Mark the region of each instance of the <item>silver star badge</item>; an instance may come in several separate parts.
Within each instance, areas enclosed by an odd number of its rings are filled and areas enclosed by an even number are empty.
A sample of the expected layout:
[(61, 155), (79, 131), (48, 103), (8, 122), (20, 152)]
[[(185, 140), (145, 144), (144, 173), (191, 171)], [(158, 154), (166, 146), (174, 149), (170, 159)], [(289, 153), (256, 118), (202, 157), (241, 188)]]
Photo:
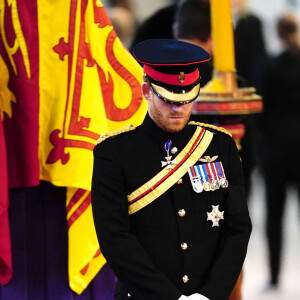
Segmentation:
[(207, 221), (212, 221), (212, 227), (217, 226), (219, 227), (219, 221), (222, 219), (224, 219), (224, 211), (219, 211), (219, 205), (216, 206), (212, 205), (212, 210), (211, 212), (207, 212)]

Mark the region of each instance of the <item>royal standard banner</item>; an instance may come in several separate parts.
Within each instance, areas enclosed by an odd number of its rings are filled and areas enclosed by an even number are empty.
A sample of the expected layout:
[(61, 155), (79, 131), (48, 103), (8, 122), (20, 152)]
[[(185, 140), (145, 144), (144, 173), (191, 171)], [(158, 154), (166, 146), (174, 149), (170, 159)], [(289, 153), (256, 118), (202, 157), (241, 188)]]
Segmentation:
[[(29, 38), (38, 30), (31, 24), (36, 24), (34, 17), (36, 14), (35, 5), (28, 4), (26, 12), (20, 16), (16, 1), (8, 1), (0, 0), (0, 285), (6, 285), (12, 277), (11, 249), (8, 212), (9, 201), (8, 190), (9, 187), (16, 187), (37, 185), (39, 181), (38, 138), (38, 117), (37, 78), (36, 73), (37, 67), (35, 67), (34, 62), (38, 63), (37, 49), (35, 40)], [(29, 11), (33, 15), (31, 23), (25, 21), (25, 26), (21, 26), (21, 22), (28, 18)], [(28, 44), (32, 49), (30, 54), (28, 51)], [(20, 1), (19, 5), (25, 5), (24, 1)]]
[[(28, 64), (22, 63), (22, 75), (28, 81), (22, 83), (30, 87), (28, 94), (38, 95), (38, 145), (39, 179), (48, 181), (55, 185), (67, 187), (66, 208), (69, 233), (69, 275), (70, 287), (79, 295), (99, 271), (105, 261), (98, 244), (92, 217), (90, 192), (93, 158), (92, 150), (100, 134), (131, 124), (136, 125), (142, 123), (147, 107), (146, 102), (142, 97), (140, 86), (142, 78), (142, 69), (123, 45), (116, 35), (101, 2), (97, 0), (69, 0), (61, 1), (39, 0), (22, 1), (0, 0), (6, 9), (5, 13), (17, 13), (20, 21), (18, 28), (23, 28), (24, 43), (27, 50), (15, 52), (28, 54), (21, 56)], [(12, 61), (6, 53), (5, 63), (13, 74)], [(30, 97), (23, 99), (16, 96), (16, 103), (26, 101), (30, 107)], [(12, 26), (4, 27), (4, 32), (12, 30)], [(26, 31), (27, 26), (34, 29)], [(11, 32), (6, 36), (15, 36)]]
[(39, 87), (38, 83), (39, 75), (39, 70), (38, 66), (39, 58), (37, 16), (37, 5), (36, 1), (18, 0), (0, 0), (0, 49), (1, 61), (0, 68), (1, 102), (2, 100), (3, 123), (5, 134), (7, 152), (8, 180), (9, 188), (32, 186), (39, 184), (39, 167), (38, 148), (39, 142), (38, 138), (39, 132)]
[[(9, 229), (8, 208), (9, 199), (8, 194), (7, 164), (6, 159), (7, 158), (6, 151), (4, 134), (2, 121), (1, 116), (0, 119), (0, 180), (0, 284), (5, 285), (12, 277), (12, 267), (11, 250), (10, 233)], [(1, 109), (1, 95), (0, 98), (0, 116), (2, 112)], [(2, 91), (0, 87), (0, 94), (2, 94)]]

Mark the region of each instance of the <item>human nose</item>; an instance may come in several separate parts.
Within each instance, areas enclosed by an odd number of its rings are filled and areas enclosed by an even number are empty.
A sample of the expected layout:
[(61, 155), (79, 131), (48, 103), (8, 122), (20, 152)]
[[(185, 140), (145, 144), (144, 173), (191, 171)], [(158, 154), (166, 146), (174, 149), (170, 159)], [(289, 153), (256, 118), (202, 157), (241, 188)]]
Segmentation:
[(172, 112), (173, 112), (177, 113), (180, 109), (180, 105), (174, 104), (173, 103), (171, 108)]

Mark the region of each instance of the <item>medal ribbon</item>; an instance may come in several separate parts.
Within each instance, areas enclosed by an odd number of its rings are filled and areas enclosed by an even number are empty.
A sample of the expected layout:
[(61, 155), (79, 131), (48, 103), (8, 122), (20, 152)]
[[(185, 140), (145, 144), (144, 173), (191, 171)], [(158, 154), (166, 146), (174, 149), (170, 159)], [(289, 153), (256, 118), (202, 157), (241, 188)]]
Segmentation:
[(189, 167), (188, 170), (190, 178), (194, 181), (196, 181), (197, 178), (199, 178), (196, 173), (195, 166), (191, 166), (193, 167)]
[(208, 181), (210, 184), (213, 180), (213, 175), (210, 170), (209, 167), (209, 163), (203, 165), (207, 175)]
[(169, 140), (165, 143), (165, 149), (167, 153), (167, 156), (169, 156), (169, 153), (171, 149), (172, 142), (173, 141)]
[(217, 167), (218, 171), (218, 172), (220, 179), (225, 178), (226, 178), (225, 175), (224, 170), (222, 164), (222, 162), (216, 162)]
[(210, 182), (205, 166), (206, 165), (199, 165), (198, 167), (200, 168), (201, 176), (201, 177), (203, 181), (203, 183), (206, 182)]
[(219, 174), (217, 170), (216, 162), (213, 162), (212, 164), (214, 172), (214, 173), (216, 177), (215, 177), (218, 182), (220, 181), (220, 177)]
[(212, 181), (217, 180), (217, 177), (215, 173), (214, 174), (213, 166), (212, 168), (213, 163), (208, 163), (207, 166), (209, 170), (209, 175), (210, 173), (211, 179)]

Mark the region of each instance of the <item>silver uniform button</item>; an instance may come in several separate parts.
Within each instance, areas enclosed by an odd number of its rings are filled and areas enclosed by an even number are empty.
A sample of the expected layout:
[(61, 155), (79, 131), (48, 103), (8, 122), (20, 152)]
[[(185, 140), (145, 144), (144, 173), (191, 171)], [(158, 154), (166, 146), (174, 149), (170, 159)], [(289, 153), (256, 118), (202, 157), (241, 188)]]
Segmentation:
[(189, 281), (189, 277), (186, 275), (185, 274), (182, 278), (183, 283), (187, 283)]
[(183, 209), (182, 209), (178, 211), (178, 215), (181, 217), (184, 217), (186, 215), (186, 211)]
[(186, 244), (185, 242), (181, 244), (181, 249), (183, 250), (187, 250), (188, 247), (187, 242)]
[(177, 184), (181, 184), (183, 181), (183, 179), (181, 177), (177, 182)]
[(128, 298), (132, 297), (130, 293), (129, 292), (127, 296), (130, 297)]
[(179, 150), (175, 147), (174, 146), (171, 150), (172, 155), (173, 154), (176, 154), (178, 151)]

